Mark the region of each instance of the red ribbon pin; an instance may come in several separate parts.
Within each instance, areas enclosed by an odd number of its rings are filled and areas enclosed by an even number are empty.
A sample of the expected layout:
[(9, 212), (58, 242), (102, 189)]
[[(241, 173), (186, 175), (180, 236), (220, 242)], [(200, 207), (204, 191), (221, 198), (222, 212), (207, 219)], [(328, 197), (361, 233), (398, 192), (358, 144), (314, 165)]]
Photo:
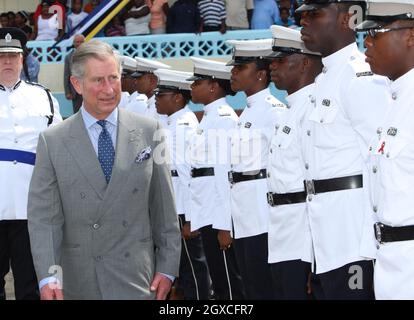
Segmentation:
[(382, 153), (383, 154), (384, 153), (385, 141), (383, 141), (380, 148), (378, 149), (378, 153)]

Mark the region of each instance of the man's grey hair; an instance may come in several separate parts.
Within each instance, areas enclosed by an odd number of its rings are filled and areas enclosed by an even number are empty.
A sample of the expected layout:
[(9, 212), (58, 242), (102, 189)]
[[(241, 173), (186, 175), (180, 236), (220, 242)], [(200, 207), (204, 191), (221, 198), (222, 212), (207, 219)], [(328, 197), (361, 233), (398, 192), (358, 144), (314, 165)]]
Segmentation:
[(121, 62), (118, 55), (115, 54), (111, 46), (104, 42), (97, 40), (93, 40), (84, 43), (76, 49), (72, 57), (71, 75), (81, 80), (84, 76), (85, 64), (90, 58), (94, 58), (99, 60), (103, 60), (109, 58), (114, 58), (118, 66), (118, 70), (121, 75)]

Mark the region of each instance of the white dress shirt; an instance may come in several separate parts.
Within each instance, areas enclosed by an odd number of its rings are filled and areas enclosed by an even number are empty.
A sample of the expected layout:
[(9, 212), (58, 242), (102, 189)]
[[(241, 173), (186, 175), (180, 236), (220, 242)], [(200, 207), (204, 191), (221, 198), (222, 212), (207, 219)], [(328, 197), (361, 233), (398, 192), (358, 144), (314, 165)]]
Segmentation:
[(306, 175), (307, 180), (336, 178), (363, 174), (363, 188), (352, 189), (309, 195), (307, 199), (309, 218), (316, 264), (316, 273), (324, 273), (355, 261), (375, 258), (375, 243), (372, 231), (373, 217), (369, 209), (369, 197), (366, 162), (367, 158), (366, 148), (374, 130), (386, 115), (383, 105), (386, 93), (385, 86), (385, 77), (373, 76), (363, 54), (358, 49), (355, 42), (322, 59), (324, 67), (322, 73), (316, 78), (314, 96), (312, 100), (314, 105), (308, 119), (304, 124), (304, 149)]
[[(414, 175), (414, 128), (413, 124), (414, 112), (413, 90), (414, 86), (414, 69), (413, 69), (390, 84), (388, 91), (389, 95), (387, 101), (389, 108), (385, 120), (373, 133), (373, 139), (368, 150), (370, 154), (370, 166), (369, 170), (372, 189), (371, 188), (372, 213), (376, 213), (379, 221), (386, 225), (396, 227), (414, 225), (413, 197)], [(377, 258), (375, 268), (374, 286), (376, 299), (414, 299), (414, 240), (384, 243), (378, 246)]]
[[(268, 164), (268, 156), (270, 140), (278, 125), (278, 120), (286, 109), (285, 105), (272, 96), (269, 89), (265, 89), (255, 94), (247, 97), (247, 105), (240, 116), (237, 128), (233, 133), (231, 137), (231, 170), (235, 172), (245, 172), (261, 170), (266, 168)], [(234, 226), (234, 236), (236, 239), (258, 235), (268, 231), (268, 222), (269, 206), (267, 202), (266, 194), (268, 190), (266, 179), (258, 179), (254, 180), (246, 181), (236, 183), (231, 186), (231, 210)]]
[[(304, 191), (305, 169), (301, 145), (302, 135), (302, 126), (306, 116), (312, 108), (311, 101), (314, 87), (313, 83), (286, 97), (288, 109), (285, 113), (278, 129), (271, 138), (267, 180), (269, 192), (280, 194), (292, 193)], [(274, 263), (293, 260), (300, 260), (311, 263), (312, 240), (311, 242), (306, 203), (302, 203), (288, 204), (270, 207), (268, 238), (268, 263)]]

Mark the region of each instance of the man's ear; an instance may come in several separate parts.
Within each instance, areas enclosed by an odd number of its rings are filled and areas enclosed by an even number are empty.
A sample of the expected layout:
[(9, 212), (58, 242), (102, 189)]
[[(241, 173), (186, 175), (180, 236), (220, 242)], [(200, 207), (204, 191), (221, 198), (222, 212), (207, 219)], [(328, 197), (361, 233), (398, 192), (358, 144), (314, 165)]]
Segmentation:
[(78, 94), (82, 95), (82, 87), (80, 81), (77, 77), (71, 76), (70, 77), (70, 81), (72, 85)]
[(414, 47), (414, 26), (411, 30), (410, 28), (409, 31), (407, 42), (407, 46), (410, 47)]

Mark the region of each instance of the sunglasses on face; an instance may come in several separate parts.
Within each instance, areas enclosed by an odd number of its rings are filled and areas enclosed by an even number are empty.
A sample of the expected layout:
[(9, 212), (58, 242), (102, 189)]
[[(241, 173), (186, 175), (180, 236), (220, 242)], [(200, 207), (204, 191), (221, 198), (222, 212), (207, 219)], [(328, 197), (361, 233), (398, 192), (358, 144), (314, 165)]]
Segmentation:
[(375, 28), (367, 30), (368, 35), (373, 38), (375, 38), (377, 34), (382, 33), (386, 33), (392, 31), (402, 30), (407, 29), (411, 29), (414, 27), (397, 27), (393, 28)]

